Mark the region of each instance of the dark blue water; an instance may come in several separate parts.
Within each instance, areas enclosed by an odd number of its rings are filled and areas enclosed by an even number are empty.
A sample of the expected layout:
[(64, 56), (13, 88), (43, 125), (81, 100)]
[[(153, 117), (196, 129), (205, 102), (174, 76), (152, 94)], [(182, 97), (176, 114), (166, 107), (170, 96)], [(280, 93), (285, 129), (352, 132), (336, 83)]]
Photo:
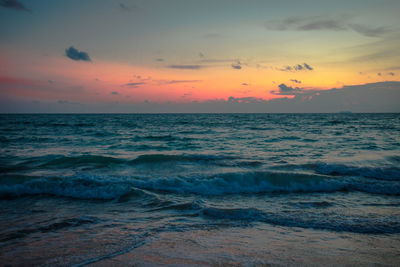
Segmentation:
[[(139, 250), (154, 251), (150, 245), (178, 233), (185, 235), (198, 231), (228, 234), (237, 230), (264, 233), (278, 229), (297, 232), (306, 232), (308, 236), (317, 233), (322, 246), (329, 235), (351, 238), (381, 238), (393, 247), (400, 239), (400, 114), (242, 114), (82, 115), (0, 115), (0, 141), (1, 145), (0, 166), (0, 259), (17, 265), (28, 262), (35, 264), (65, 265), (97, 263)], [(215, 244), (206, 242), (197, 253), (195, 264), (202, 265)], [(243, 254), (229, 250), (230, 258), (240, 257), (239, 263), (245, 262)], [(282, 244), (290, 244), (288, 240), (277, 234)], [(147, 258), (149, 265), (163, 264)], [(241, 248), (251, 250), (251, 242)], [(176, 264), (186, 265), (184, 261), (176, 260)], [(243, 240), (243, 235), (230, 240)], [(381, 250), (391, 252), (390, 247)], [(286, 265), (287, 260), (278, 263)]]

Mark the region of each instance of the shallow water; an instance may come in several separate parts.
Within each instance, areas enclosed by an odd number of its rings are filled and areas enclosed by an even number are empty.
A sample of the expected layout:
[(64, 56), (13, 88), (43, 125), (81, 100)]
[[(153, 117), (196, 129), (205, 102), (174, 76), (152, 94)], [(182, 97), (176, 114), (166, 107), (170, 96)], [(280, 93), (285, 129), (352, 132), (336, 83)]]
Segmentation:
[(397, 265), (400, 261), (400, 175), (400, 114), (237, 114), (57, 115), (49, 115), (0, 115), (0, 139), (1, 145), (0, 168), (0, 262), (16, 265), (28, 263), (38, 265), (122, 265), (126, 263), (148, 265), (210, 265), (233, 264), (246, 265), (269, 264), (277, 265), (362, 264)]

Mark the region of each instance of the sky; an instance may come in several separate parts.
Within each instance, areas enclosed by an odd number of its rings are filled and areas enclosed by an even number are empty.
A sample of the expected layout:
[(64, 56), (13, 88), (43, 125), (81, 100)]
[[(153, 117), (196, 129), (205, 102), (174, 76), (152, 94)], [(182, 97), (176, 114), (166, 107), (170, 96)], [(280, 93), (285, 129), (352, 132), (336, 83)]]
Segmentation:
[(400, 0), (338, 0), (334, 1), (312, 0), (269, 0), (126, 0), (116, 1), (96, 0), (64, 1), (42, 0), (0, 0), (0, 112), (242, 112), (400, 112)]

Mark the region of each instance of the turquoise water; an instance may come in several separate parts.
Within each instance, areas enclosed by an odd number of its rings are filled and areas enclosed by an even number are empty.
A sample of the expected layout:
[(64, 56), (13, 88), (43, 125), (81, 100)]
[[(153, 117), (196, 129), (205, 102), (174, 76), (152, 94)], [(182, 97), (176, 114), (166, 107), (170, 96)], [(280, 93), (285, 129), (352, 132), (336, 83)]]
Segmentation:
[[(0, 115), (0, 140), (1, 144), (0, 167), (0, 261), (15, 265), (24, 264), (72, 265), (99, 264), (128, 255), (121, 263), (125, 261), (137, 264), (136, 258), (149, 265), (167, 264), (159, 260), (174, 256), (173, 265), (213, 265), (221, 263), (234, 263), (245, 264), (256, 256), (260, 264), (297, 265), (285, 257), (274, 262), (274, 255), (255, 256), (259, 252), (289, 247), (294, 242), (291, 238), (301, 233), (308, 237), (316, 235), (317, 246), (312, 248), (309, 242), (301, 246), (314, 250), (326, 247), (328, 237), (337, 241), (327, 256), (341, 253), (343, 240), (358, 240), (362, 246), (348, 256), (361, 258), (357, 251), (381, 253), (363, 264), (395, 264), (398, 260), (395, 247), (400, 244), (400, 114), (173, 114), (55, 115)], [(192, 263), (181, 260), (186, 254), (178, 253), (181, 242), (177, 236), (184, 236), (186, 241), (203, 242), (195, 248), (196, 254), (191, 256)], [(232, 249), (210, 256), (210, 251), (216, 251), (215, 237), (223, 234), (230, 243), (216, 246), (226, 248), (247, 238), (238, 251)], [(304, 252), (292, 251), (298, 254), (298, 264), (313, 265)], [(175, 244), (176, 249), (157, 249), (169, 242)], [(140, 258), (160, 250), (157, 259)], [(379, 240), (380, 251), (370, 244), (371, 238)], [(271, 247), (271, 241), (279, 239), (281, 243)], [(349, 264), (361, 263), (349, 260)]]

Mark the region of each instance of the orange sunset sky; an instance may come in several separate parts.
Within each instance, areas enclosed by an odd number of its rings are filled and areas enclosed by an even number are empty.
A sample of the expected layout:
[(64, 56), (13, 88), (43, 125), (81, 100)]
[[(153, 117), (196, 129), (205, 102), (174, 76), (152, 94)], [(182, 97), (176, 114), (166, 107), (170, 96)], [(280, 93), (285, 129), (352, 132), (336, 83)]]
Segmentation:
[[(50, 104), (47, 111), (52, 112), (51, 105), (90, 105), (116, 103), (127, 105), (141, 103), (188, 103), (208, 101), (227, 101), (229, 97), (261, 99), (266, 101), (277, 98), (293, 98), (300, 93), (374, 83), (399, 81), (400, 73), (400, 36), (399, 1), (261, 1), (83, 1), (3, 1), (0, 10), (0, 101), (18, 106), (31, 105), (31, 111), (35, 111), (35, 103)], [(4, 108), (3, 112), (19, 110)]]

